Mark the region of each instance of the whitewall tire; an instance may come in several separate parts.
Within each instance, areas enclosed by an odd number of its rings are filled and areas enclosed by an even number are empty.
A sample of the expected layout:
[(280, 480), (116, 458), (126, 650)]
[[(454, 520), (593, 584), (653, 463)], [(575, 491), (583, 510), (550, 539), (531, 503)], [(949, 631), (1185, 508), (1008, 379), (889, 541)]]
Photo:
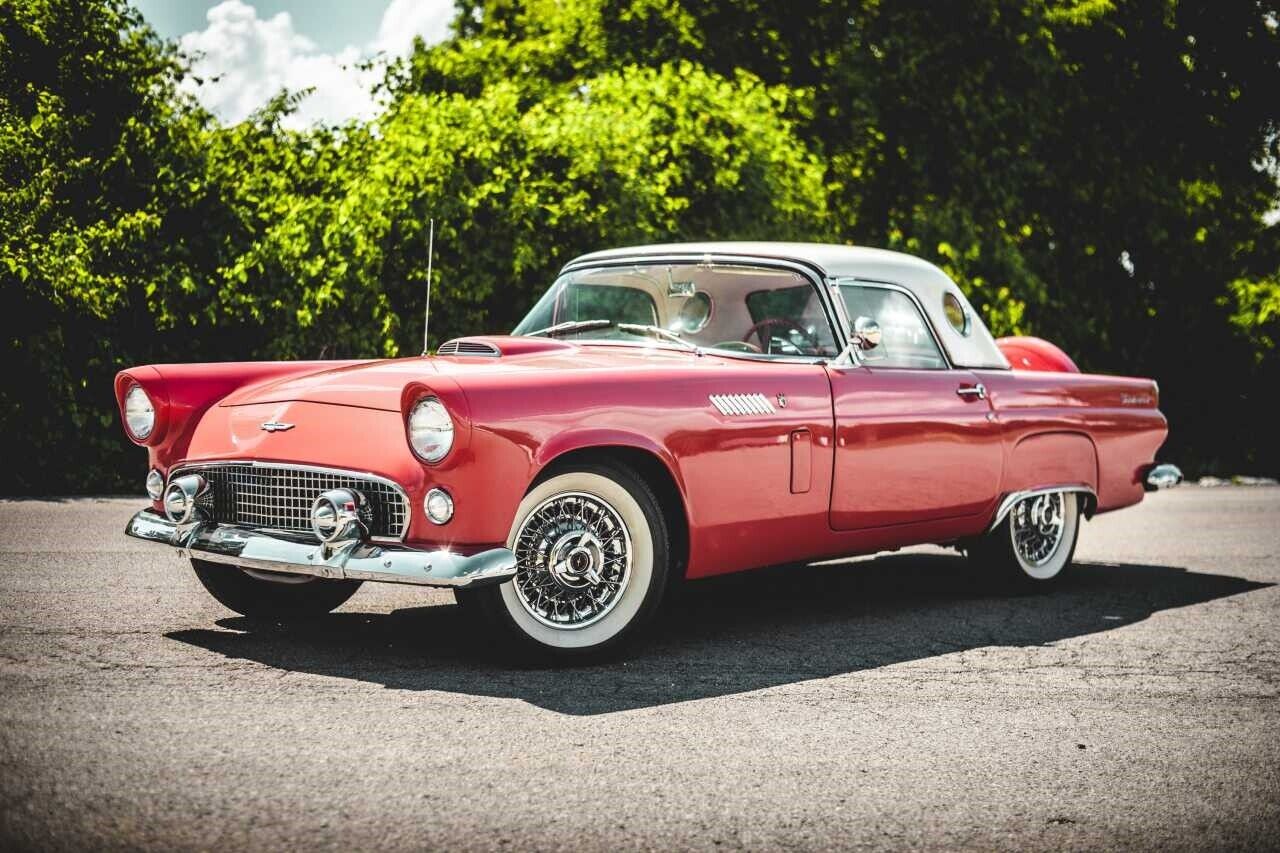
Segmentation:
[(1014, 505), (1001, 523), (968, 549), (969, 558), (982, 570), (991, 572), (1011, 585), (1023, 589), (1045, 589), (1057, 584), (1067, 572), (1071, 564), (1078, 538), (1082, 514), (1080, 496), (1073, 492), (1052, 492), (1026, 498)]
[(651, 619), (660, 604), (669, 574), (670, 553), (668, 533), (659, 502), (646, 482), (625, 466), (585, 464), (547, 475), (530, 489), (516, 512), (507, 542), (517, 559), (517, 575), (512, 581), (458, 598), (471, 598), (519, 647), (545, 657), (570, 658), (596, 655), (621, 646)]

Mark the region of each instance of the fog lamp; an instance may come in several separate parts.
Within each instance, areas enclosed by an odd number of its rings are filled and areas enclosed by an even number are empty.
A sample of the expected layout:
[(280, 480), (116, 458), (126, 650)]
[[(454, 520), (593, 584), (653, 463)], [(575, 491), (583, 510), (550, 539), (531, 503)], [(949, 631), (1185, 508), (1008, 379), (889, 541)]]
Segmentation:
[(361, 510), (366, 504), (365, 497), (356, 491), (347, 489), (332, 489), (324, 492), (316, 498), (311, 509), (310, 520), (313, 531), (324, 543), (332, 543), (340, 540), (363, 539), (368, 532), (361, 518)]
[(154, 469), (147, 474), (145, 485), (146, 492), (153, 501), (157, 501), (162, 498), (164, 491), (164, 477), (158, 470)]
[(454, 512), (454, 504), (450, 495), (444, 490), (440, 488), (433, 488), (427, 494), (424, 501), (424, 510), (429, 520), (438, 525), (443, 525), (451, 519)]
[(171, 482), (163, 494), (163, 505), (166, 516), (175, 523), (186, 523), (194, 519), (196, 515), (198, 499), (208, 486), (205, 480), (201, 475), (192, 474), (176, 478)]

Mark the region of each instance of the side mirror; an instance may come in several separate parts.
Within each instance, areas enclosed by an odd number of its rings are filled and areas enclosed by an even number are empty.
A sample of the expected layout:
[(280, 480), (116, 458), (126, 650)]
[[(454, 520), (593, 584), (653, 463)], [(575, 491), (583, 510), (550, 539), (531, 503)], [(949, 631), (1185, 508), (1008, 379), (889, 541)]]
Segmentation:
[(881, 344), (882, 332), (879, 325), (874, 319), (864, 316), (860, 316), (853, 322), (852, 335), (852, 342), (858, 349), (865, 351), (873, 349)]

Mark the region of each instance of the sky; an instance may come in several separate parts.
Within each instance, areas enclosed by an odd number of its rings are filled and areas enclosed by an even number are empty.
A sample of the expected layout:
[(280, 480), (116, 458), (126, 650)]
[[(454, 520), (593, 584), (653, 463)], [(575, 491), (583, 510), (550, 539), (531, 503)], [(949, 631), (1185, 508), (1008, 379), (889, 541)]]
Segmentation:
[(160, 36), (177, 42), (194, 60), (192, 78), (184, 84), (204, 105), (226, 123), (243, 119), (283, 88), (292, 91), (315, 87), (285, 124), (300, 127), (318, 122), (335, 123), (353, 118), (368, 119), (377, 111), (370, 89), (380, 74), (357, 69), (358, 62), (382, 55), (391, 58), (407, 55), (416, 35), (433, 44), (444, 39), (455, 13), (452, 0), (202, 0), (131, 0)]

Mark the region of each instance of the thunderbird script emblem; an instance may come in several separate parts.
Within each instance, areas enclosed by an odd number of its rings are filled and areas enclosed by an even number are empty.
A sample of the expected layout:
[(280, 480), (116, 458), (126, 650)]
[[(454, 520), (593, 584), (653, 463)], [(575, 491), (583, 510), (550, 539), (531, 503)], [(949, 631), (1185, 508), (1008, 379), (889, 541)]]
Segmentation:
[(270, 432), (286, 431), (292, 429), (295, 425), (291, 423), (287, 423), (270, 421), (260, 424), (261, 429)]

